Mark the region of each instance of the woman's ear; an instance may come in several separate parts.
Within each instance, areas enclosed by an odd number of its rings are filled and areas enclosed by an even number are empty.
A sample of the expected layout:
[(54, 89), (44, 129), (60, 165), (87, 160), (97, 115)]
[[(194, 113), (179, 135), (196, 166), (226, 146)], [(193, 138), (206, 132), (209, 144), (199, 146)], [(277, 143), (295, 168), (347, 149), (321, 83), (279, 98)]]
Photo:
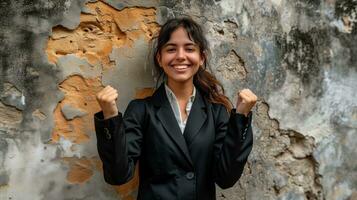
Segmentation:
[(160, 53), (157, 53), (156, 55), (156, 59), (160, 66), (161, 68), (161, 57)]
[(204, 52), (202, 52), (200, 58), (201, 56), (200, 63), (201, 66), (205, 63), (206, 59), (206, 53)]

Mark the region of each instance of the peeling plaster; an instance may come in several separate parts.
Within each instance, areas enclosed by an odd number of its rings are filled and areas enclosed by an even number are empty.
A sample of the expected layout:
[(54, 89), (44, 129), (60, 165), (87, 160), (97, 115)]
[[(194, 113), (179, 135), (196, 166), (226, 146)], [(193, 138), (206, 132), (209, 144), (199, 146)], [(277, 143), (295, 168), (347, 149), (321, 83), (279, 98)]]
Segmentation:
[[(354, 96), (356, 89), (356, 4), (355, 0), (302, 1), (260, 0), (251, 2), (227, 0), (213, 1), (140, 1), (88, 0), (28, 1), (3, 1), (0, 8), (4, 13), (1, 22), (0, 36), (2, 40), (1, 53), (3, 59), (0, 83), (1, 100), (0, 105), (0, 161), (1, 165), (0, 178), (0, 199), (136, 199), (138, 180), (137, 173), (131, 182), (119, 187), (112, 187), (104, 183), (101, 166), (96, 150), (92, 116), (99, 108), (95, 101), (95, 93), (108, 83), (119, 89), (119, 109), (123, 111), (132, 97), (141, 98), (151, 94), (155, 86), (152, 74), (152, 62), (149, 58), (150, 41), (157, 33), (159, 26), (169, 17), (190, 14), (205, 27), (212, 50), (210, 69), (224, 85), (228, 96), (234, 103), (236, 91), (247, 86), (259, 95), (259, 102), (254, 112), (253, 122), (255, 144), (243, 176), (233, 188), (217, 192), (217, 199), (327, 199), (354, 199), (356, 195), (356, 130), (357, 108)], [(87, 115), (73, 115), (66, 118), (62, 109), (64, 105), (71, 106), (70, 111), (86, 111)]]
[(67, 120), (71, 120), (75, 118), (76, 117), (82, 117), (87, 114), (85, 111), (81, 110), (71, 106), (72, 105), (66, 104), (64, 104), (61, 109), (62, 114), (63, 114), (66, 119)]
[[(340, 122), (349, 124), (353, 127), (354, 122), (350, 121), (347, 116), (352, 116), (351, 109), (357, 107), (357, 104), (349, 100), (354, 99), (354, 92), (357, 88), (353, 86), (354, 78), (357, 74), (353, 72), (348, 76), (343, 79), (345, 80), (330, 80), (333, 78), (334, 74), (326, 74), (323, 84), (326, 91), (319, 101), (309, 96), (304, 96), (304, 90), (299, 78), (293, 75), (288, 73), (285, 84), (280, 91), (278, 91), (271, 95), (269, 101), (272, 108), (269, 114), (280, 121), (283, 129), (292, 129), (313, 136), (319, 142), (322, 138), (331, 136), (334, 132), (331, 121), (341, 119)], [(303, 109), (308, 107), (308, 110)], [(346, 118), (343, 116), (347, 114)]]
[(9, 106), (11, 106), (15, 107), (20, 110), (23, 110), (25, 106), (25, 97), (22, 92), (13, 85), (10, 83), (4, 83), (3, 88), (4, 86), (4, 91), (1, 95), (0, 97), (3, 103)]
[[(316, 145), (315, 140), (311, 137), (306, 137), (300, 133), (290, 130), (281, 129), (280, 124), (277, 120), (271, 119), (268, 114), (270, 109), (265, 102), (259, 102), (255, 111), (256, 114), (253, 122), (256, 141), (251, 158), (240, 180), (239, 187), (243, 188), (240, 192), (231, 190), (219, 190), (218, 197), (222, 196), (226, 197), (218, 199), (288, 199), (293, 196), (305, 199), (307, 195), (311, 199), (322, 199), (322, 188), (320, 182), (320, 177), (317, 171), (318, 163), (313, 156), (313, 153)], [(256, 190), (257, 185), (259, 185), (259, 190)]]
[(63, 79), (72, 75), (80, 75), (86, 78), (92, 78), (97, 77), (101, 75), (101, 67), (99, 63), (95, 63), (97, 64), (95, 65), (90, 64), (86, 58), (83, 59), (79, 58), (73, 54), (69, 54), (64, 56), (63, 56), (58, 59), (57, 65), (62, 71), (62, 75)]
[[(65, 93), (65, 97), (60, 103), (57, 107), (54, 114), (55, 116), (55, 126), (52, 135), (52, 139), (54, 142), (58, 141), (60, 136), (61, 136), (75, 143), (81, 143), (86, 142), (90, 139), (90, 135), (87, 134), (88, 131), (94, 131), (94, 125), (92, 119), (93, 114), (99, 110), (99, 106), (96, 101), (95, 94), (103, 88), (98, 77), (86, 79), (78, 75), (75, 75), (70, 77), (60, 84), (60, 89)], [(73, 120), (67, 121), (63, 115), (60, 109), (65, 105), (69, 105), (74, 108), (81, 110), (86, 110), (88, 114), (83, 116), (79, 118), (74, 118)]]
[[(121, 102), (127, 103), (133, 96), (142, 97), (152, 94), (153, 81), (152, 70), (146, 63), (148, 42), (156, 33), (158, 26), (155, 21), (155, 10), (146, 8), (128, 8), (118, 11), (102, 2), (87, 3), (86, 14), (81, 14), (79, 26), (70, 30), (58, 26), (53, 29), (53, 33), (48, 42), (46, 51), (50, 62), (54, 63), (61, 72), (59, 88), (63, 93), (64, 98), (59, 103), (54, 112), (55, 126), (53, 130), (51, 143), (59, 145), (60, 156), (64, 158), (64, 164), (69, 166), (66, 179), (70, 184), (89, 184), (95, 175), (96, 171), (101, 171), (101, 164), (97, 156), (95, 145), (94, 130), (92, 116), (99, 108), (94, 95), (107, 84), (108, 75), (118, 76), (110, 80), (118, 80), (132, 78), (129, 80), (144, 80), (139, 84), (128, 84), (128, 80), (122, 84), (112, 83), (116, 87), (123, 87), (121, 95), (125, 92), (132, 95), (123, 96), (129, 100), (119, 98), (121, 109), (127, 106)], [(125, 185), (114, 188), (122, 198), (135, 198), (138, 184), (138, 175), (136, 174), (134, 179)], [(137, 72), (138, 67), (143, 69)], [(134, 68), (134, 73), (129, 71)], [(88, 156), (92, 157), (89, 161)]]
[(20, 123), (22, 120), (22, 112), (13, 107), (4, 105), (4, 104), (0, 102), (0, 124), (5, 125), (12, 125)]
[(93, 170), (94, 166), (92, 166), (96, 163), (92, 163), (92, 161), (88, 159), (84, 158), (79, 159), (77, 158), (64, 158), (64, 161), (68, 163), (69, 163), (70, 168), (67, 174), (67, 179), (70, 183), (75, 184), (82, 184), (88, 181), (93, 175)]
[(50, 62), (56, 63), (58, 58), (64, 55), (73, 54), (78, 57), (86, 57), (90, 64), (95, 65), (102, 63), (104, 69), (111, 67), (115, 64), (110, 61), (108, 56), (111, 52), (113, 48), (124, 46), (130, 48), (135, 40), (144, 35), (146, 40), (151, 39), (158, 30), (158, 25), (154, 20), (156, 15), (155, 10), (150, 8), (128, 8), (118, 11), (104, 3), (99, 1), (95, 3), (88, 3), (87, 6), (94, 14), (81, 14), (81, 20), (79, 26), (72, 31), (61, 27), (55, 27), (47, 46), (47, 52)]
[(217, 67), (217, 72), (226, 79), (230, 80), (237, 79), (237, 78), (241, 81), (245, 79), (246, 79), (247, 74), (247, 70), (244, 65), (244, 61), (239, 57), (235, 51), (231, 51), (228, 55), (220, 60), (220, 64)]

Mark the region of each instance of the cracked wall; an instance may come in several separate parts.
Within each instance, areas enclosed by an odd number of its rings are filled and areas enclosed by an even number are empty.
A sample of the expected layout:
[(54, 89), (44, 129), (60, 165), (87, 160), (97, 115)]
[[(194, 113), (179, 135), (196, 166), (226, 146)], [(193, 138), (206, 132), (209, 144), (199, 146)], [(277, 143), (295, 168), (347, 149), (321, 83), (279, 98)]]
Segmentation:
[(131, 182), (115, 188), (104, 183), (100, 159), (97, 154), (92, 115), (100, 109), (95, 100), (95, 93), (109, 83), (119, 90), (118, 106), (123, 112), (131, 99), (151, 95), (155, 84), (150, 56), (151, 41), (166, 18), (188, 14), (203, 25), (212, 49), (209, 69), (223, 84), (230, 99), (234, 102), (236, 91), (247, 86), (259, 95), (259, 101), (254, 111), (253, 127), (255, 135), (255, 144), (243, 176), (233, 188), (217, 191), (217, 199), (253, 199), (306, 200), (322, 199), (333, 200), (356, 199), (357, 193), (356, 164), (357, 105), (354, 95), (357, 90), (356, 30), (357, 2), (353, 0), (306, 1), (276, 0), (236, 1), (232, 0), (180, 1), (151, 0), (147, 1), (86, 0), (32, 1), (19, 0), (15, 1), (5, 0), (0, 4), (3, 15), (0, 25), (1, 54), (0, 89), (0, 199), (135, 199), (138, 185), (138, 174)]

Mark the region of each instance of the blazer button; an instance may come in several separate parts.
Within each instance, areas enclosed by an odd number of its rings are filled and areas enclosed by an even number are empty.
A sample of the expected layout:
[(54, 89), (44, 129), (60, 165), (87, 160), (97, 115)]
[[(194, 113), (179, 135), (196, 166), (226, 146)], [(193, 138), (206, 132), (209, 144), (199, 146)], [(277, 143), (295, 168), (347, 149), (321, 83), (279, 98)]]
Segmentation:
[(108, 128), (104, 128), (104, 131), (107, 139), (110, 140), (111, 138), (111, 134), (109, 132)]
[(194, 178), (194, 173), (193, 172), (190, 172), (186, 173), (186, 177), (189, 181), (190, 180)]

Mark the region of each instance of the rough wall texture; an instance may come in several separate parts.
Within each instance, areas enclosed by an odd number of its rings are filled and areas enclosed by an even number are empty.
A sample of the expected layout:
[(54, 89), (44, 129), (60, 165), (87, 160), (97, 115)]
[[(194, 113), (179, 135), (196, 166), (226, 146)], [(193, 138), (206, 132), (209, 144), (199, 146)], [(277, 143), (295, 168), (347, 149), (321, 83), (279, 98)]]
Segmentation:
[(257, 93), (260, 99), (254, 111), (255, 145), (244, 175), (233, 188), (216, 192), (218, 199), (271, 199), (288, 200), (321, 199), (336, 200), (357, 199), (357, 103), (355, 95), (357, 91), (357, 0), (267, 0), (243, 1), (227, 0), (181, 1), (151, 0), (147, 1), (91, 0), (6, 0), (0, 2), (1, 17), (0, 22), (1, 59), (0, 82), (0, 199), (135, 199), (138, 181), (137, 176), (128, 184), (115, 188), (104, 183), (97, 151), (92, 115), (99, 110), (94, 94), (109, 83), (119, 90), (119, 108), (124, 111), (129, 99), (151, 95), (155, 82), (152, 73), (152, 63), (148, 58), (151, 47), (150, 39), (155, 36), (161, 24), (168, 18), (173, 16), (190, 15), (204, 26), (212, 48), (210, 69), (224, 85), (228, 95), (234, 102), (236, 90), (247, 86)]

